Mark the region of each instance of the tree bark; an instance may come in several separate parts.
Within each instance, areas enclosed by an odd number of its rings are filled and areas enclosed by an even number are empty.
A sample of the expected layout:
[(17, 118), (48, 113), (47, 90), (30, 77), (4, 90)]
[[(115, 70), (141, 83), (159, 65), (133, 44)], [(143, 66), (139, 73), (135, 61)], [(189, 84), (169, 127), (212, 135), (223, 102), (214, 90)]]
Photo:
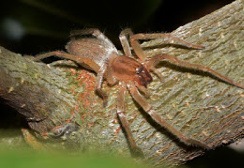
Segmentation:
[[(104, 108), (101, 99), (94, 93), (95, 83), (95, 74), (67, 61), (50, 65), (35, 62), (27, 58), (0, 47), (0, 96), (26, 118), (31, 130), (35, 131), (37, 136), (51, 130), (55, 127), (59, 126), (68, 121), (79, 124), (79, 137), (78, 142), (81, 148), (108, 150), (129, 155), (129, 150), (126, 138), (120, 127), (115, 111), (116, 107), (116, 95), (118, 86), (108, 87), (105, 81), (103, 87), (109, 95), (108, 106)], [(244, 119), (244, 90), (224, 83), (204, 73), (193, 71), (162, 63), (158, 66), (158, 70), (163, 74), (164, 78), (162, 82), (153, 75), (154, 81), (148, 86), (152, 96), (148, 99), (156, 111), (172, 125), (186, 135), (206, 143), (213, 148), (234, 142), (243, 137)], [(200, 44), (206, 47), (202, 50), (191, 50), (177, 46), (164, 45), (162, 40), (153, 40), (142, 43), (142, 46), (149, 57), (163, 53), (169, 54), (190, 62), (205, 65), (238, 82), (243, 84), (244, 72), (243, 68), (244, 62), (244, 53), (243, 12), (244, 4), (242, 0), (238, 0), (204, 17), (180, 27), (173, 32), (174, 36), (182, 38), (189, 42)], [(155, 166), (160, 166), (165, 161), (171, 164), (178, 164), (194, 158), (205, 153), (203, 149), (185, 146), (169, 133), (154, 122), (132, 99), (128, 93), (126, 99), (126, 116), (129, 121), (132, 132), (137, 144), (144, 151), (145, 159), (150, 161)]]

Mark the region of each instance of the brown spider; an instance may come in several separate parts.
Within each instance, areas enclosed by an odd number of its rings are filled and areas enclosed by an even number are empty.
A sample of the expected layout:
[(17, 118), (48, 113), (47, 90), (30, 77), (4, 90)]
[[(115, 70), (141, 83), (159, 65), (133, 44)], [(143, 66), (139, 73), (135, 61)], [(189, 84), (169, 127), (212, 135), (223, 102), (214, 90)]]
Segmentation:
[[(155, 112), (151, 105), (147, 102), (145, 97), (148, 97), (147, 85), (153, 81), (149, 71), (153, 71), (159, 77), (161, 76), (154, 67), (161, 61), (167, 61), (178, 66), (206, 72), (229, 84), (242, 88), (244, 87), (213, 70), (205, 66), (190, 63), (180, 60), (175, 57), (165, 54), (157, 55), (151, 58), (147, 59), (138, 41), (139, 40), (143, 40), (163, 38), (168, 42), (172, 43), (172, 42), (189, 48), (198, 49), (203, 49), (203, 46), (192, 44), (178, 38), (174, 37), (170, 34), (157, 33), (147, 34), (133, 34), (130, 28), (122, 31), (119, 37), (124, 51), (124, 53), (119, 52), (110, 40), (102, 33), (97, 29), (84, 29), (84, 30), (71, 31), (71, 41), (65, 46), (68, 52), (56, 51), (45, 53), (37, 56), (34, 60), (40, 60), (47, 57), (56, 56), (74, 61), (84, 67), (95, 71), (97, 75), (96, 82), (96, 91), (103, 99), (105, 105), (107, 101), (107, 95), (102, 90), (102, 83), (105, 79), (110, 86), (117, 84), (120, 85), (117, 104), (117, 114), (122, 126), (124, 129), (128, 139), (129, 144), (133, 154), (142, 154), (141, 150), (137, 146), (133, 137), (124, 113), (125, 111), (125, 98), (126, 90), (129, 90), (129, 92), (133, 98), (153, 120), (170, 132), (186, 145), (191, 145), (209, 149), (210, 147), (206, 144), (195, 139), (187, 137), (168, 123), (168, 122)], [(132, 47), (137, 58), (133, 58), (131, 51)]]

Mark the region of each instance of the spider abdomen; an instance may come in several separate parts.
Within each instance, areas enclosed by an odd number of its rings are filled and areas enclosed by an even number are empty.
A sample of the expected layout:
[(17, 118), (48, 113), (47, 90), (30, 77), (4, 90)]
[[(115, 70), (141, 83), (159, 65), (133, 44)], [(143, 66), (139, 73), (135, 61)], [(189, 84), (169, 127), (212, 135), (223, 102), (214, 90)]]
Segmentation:
[(69, 53), (77, 56), (90, 58), (91, 59), (98, 65), (101, 67), (103, 67), (106, 60), (108, 60), (111, 55), (116, 54), (117, 54), (117, 51), (115, 47), (107, 47), (106, 44), (102, 40), (94, 38), (80, 38), (78, 39), (74, 38), (69, 42), (67, 43), (66, 48)]

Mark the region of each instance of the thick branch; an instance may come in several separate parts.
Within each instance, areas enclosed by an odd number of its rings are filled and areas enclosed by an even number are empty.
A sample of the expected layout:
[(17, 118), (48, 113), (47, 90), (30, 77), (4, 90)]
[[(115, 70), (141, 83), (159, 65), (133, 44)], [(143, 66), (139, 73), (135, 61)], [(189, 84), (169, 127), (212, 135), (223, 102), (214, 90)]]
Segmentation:
[[(0, 96), (27, 118), (31, 129), (42, 134), (70, 119), (80, 125), (80, 131), (83, 145), (93, 148), (105, 149), (110, 148), (114, 151), (121, 151), (129, 154), (128, 145), (118, 122), (115, 111), (117, 85), (111, 88), (104, 85), (105, 90), (109, 93), (108, 107), (103, 108), (101, 99), (94, 93), (95, 77), (93, 73), (78, 68), (74, 65), (50, 66), (41, 63), (37, 63), (0, 47)], [(243, 138), (244, 111), (243, 100), (243, 90), (229, 85), (204, 74), (176, 67), (166, 64), (159, 64), (159, 71), (165, 76), (162, 84), (154, 75), (154, 81), (149, 87), (152, 95), (148, 100), (159, 114), (184, 134), (209, 144), (214, 148), (221, 145)], [(190, 62), (208, 66), (236, 81), (243, 82), (244, 73), (243, 69), (244, 61), (243, 6), (243, 1), (239, 0), (207, 16), (178, 28), (173, 34), (190, 42), (204, 45), (206, 49), (199, 51), (163, 46), (160, 40), (146, 42), (142, 45), (149, 56), (162, 53), (168, 53)], [(127, 94), (127, 118), (130, 122), (132, 131), (138, 145), (143, 151), (146, 158), (151, 160), (156, 165), (160, 165), (165, 160), (175, 164), (186, 161), (203, 154), (203, 150), (196, 148), (190, 148), (183, 145), (178, 140), (156, 124), (132, 101), (131, 97)]]

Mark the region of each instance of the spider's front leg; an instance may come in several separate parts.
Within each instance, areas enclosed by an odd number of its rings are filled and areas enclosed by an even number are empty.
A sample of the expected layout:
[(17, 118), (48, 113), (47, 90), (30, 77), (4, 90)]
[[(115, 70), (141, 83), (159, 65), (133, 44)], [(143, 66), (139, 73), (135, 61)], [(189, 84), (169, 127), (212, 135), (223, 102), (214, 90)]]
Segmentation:
[(120, 88), (117, 99), (117, 115), (121, 124), (122, 127), (127, 137), (128, 142), (131, 150), (132, 155), (137, 157), (138, 156), (143, 157), (143, 153), (139, 147), (137, 146), (132, 134), (131, 129), (130, 131), (130, 126), (128, 122), (124, 113), (125, 111), (125, 102), (126, 86), (125, 88), (124, 84), (120, 83)]
[[(131, 29), (127, 28), (122, 31), (120, 35), (120, 39), (123, 47), (124, 48), (123, 42), (126, 45), (124, 46), (128, 45), (128, 41), (130, 41), (131, 46), (137, 56), (142, 62), (145, 61), (147, 56), (145, 54), (138, 41), (139, 40), (149, 40), (158, 39), (162, 39), (162, 43), (167, 44), (171, 44), (183, 46), (188, 48), (197, 49), (203, 49), (205, 48), (201, 45), (198, 45), (190, 43), (186, 41), (176, 37), (169, 33), (152, 33), (144, 34), (142, 33), (134, 34)], [(125, 37), (129, 38), (125, 40), (124, 37)]]
[(146, 58), (142, 50), (138, 41), (139, 40), (135, 40), (131, 41), (131, 38), (134, 34), (130, 28), (125, 28), (127, 29), (122, 30), (119, 36), (120, 41), (123, 48), (123, 50), (126, 56), (132, 56), (131, 50), (129, 42), (130, 40), (131, 46), (135, 52), (136, 49), (137, 52), (136, 53), (138, 57), (142, 60), (144, 60)]
[[(123, 48), (123, 50), (126, 56), (132, 56), (131, 50), (129, 42), (128, 38), (129, 40), (130, 36), (134, 35), (133, 34), (133, 33), (131, 29), (127, 28), (127, 29), (122, 30), (119, 36), (120, 41)], [(140, 45), (137, 41), (135, 42), (136, 46), (140, 46)]]
[(165, 54), (161, 54), (163, 55), (158, 55), (153, 57), (146, 62), (145, 66), (149, 69), (154, 70), (156, 65), (160, 62), (162, 61), (166, 61), (171, 63), (180, 67), (196, 70), (200, 71), (205, 72), (227, 83), (240, 88), (244, 89), (244, 86), (232, 80), (221, 74), (206, 66), (201, 65), (197, 64), (193, 64), (186, 61), (180, 60), (177, 58), (176, 57)]
[(176, 129), (165, 120), (152, 109), (152, 107), (140, 93), (137, 89), (135, 85), (132, 83), (131, 83), (127, 85), (128, 90), (129, 88), (130, 93), (135, 101), (139, 104), (148, 115), (156, 122), (161, 126), (163, 127), (175, 136), (182, 142), (187, 145), (192, 146), (197, 146), (206, 149), (210, 149), (211, 147), (204, 143), (195, 139), (187, 137), (179, 131)]

